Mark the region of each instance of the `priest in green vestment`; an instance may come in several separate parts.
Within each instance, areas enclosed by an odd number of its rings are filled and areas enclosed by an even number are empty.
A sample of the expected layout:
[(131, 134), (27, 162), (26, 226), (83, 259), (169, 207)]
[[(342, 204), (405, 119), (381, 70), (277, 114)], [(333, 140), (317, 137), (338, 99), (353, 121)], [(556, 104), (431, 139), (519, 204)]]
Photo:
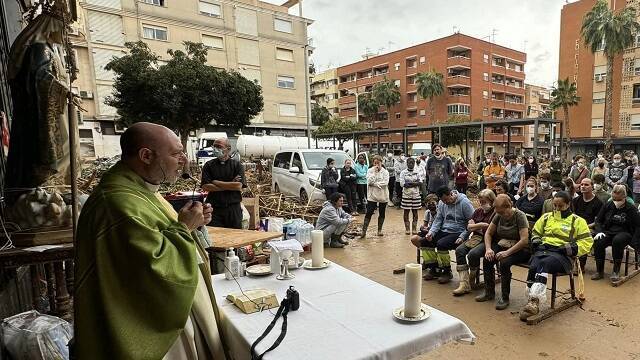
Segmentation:
[(211, 283), (211, 275), (206, 252), (193, 231), (211, 220), (211, 207), (197, 202), (189, 203), (177, 213), (157, 192), (159, 184), (175, 182), (187, 159), (179, 139), (169, 128), (149, 123), (137, 123), (128, 128), (121, 137), (122, 159), (106, 173), (83, 207), (78, 223), (75, 268), (75, 354), (77, 359), (228, 359), (227, 353), (220, 327), (220, 320)]

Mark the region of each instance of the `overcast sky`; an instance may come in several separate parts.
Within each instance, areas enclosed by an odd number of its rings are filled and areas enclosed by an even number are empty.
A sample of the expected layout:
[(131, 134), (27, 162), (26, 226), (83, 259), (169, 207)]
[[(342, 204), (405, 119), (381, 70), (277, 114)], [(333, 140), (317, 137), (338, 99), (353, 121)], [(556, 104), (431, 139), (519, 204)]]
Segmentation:
[[(351, 0), (303, 0), (303, 15), (315, 21), (308, 30), (316, 49), (312, 59), (319, 71), (359, 61), (367, 48), (374, 52), (396, 50), (453, 34), (455, 25), (457, 31), (477, 38), (488, 37), (496, 30), (495, 43), (527, 53), (526, 83), (550, 86), (557, 78), (560, 18), (560, 11), (566, 0)], [(285, 0), (266, 0), (280, 5)]]

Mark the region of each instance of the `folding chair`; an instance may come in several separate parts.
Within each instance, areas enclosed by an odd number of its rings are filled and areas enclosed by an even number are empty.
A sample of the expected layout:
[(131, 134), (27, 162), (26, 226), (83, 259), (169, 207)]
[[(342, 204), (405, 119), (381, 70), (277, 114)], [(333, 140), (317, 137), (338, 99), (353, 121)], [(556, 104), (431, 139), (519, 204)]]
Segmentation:
[[(632, 278), (639, 274), (640, 274), (639, 264), (640, 257), (638, 251), (634, 249), (630, 246), (625, 247), (625, 269), (624, 276), (620, 278), (621, 279), (615, 282), (612, 282), (612, 286), (616, 287), (621, 285)], [(632, 249), (634, 252), (634, 270), (629, 274), (629, 264), (630, 252)]]

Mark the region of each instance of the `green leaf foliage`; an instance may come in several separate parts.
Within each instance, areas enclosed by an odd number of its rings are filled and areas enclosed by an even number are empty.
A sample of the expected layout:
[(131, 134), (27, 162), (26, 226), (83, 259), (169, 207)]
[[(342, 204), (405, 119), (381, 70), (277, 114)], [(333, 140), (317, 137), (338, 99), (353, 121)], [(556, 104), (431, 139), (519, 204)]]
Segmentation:
[(384, 105), (388, 113), (390, 113), (390, 109), (394, 106), (400, 103), (401, 95), (399, 90), (394, 81), (389, 79), (385, 77), (382, 81), (375, 84), (371, 92), (372, 96), (379, 105)]
[[(466, 141), (466, 129), (458, 127), (442, 127), (442, 133), (439, 140), (440, 144), (445, 147), (460, 146)], [(448, 124), (469, 122), (470, 120), (468, 116), (462, 115), (452, 115), (443, 123)], [(480, 126), (472, 128), (469, 128), (469, 141), (474, 141), (481, 138)], [(480, 122), (483, 120), (474, 120)]]
[(331, 115), (329, 111), (326, 107), (315, 104), (312, 108), (311, 114), (312, 122), (313, 125), (320, 126), (331, 119)]
[[(335, 117), (326, 122), (315, 131), (313, 135), (315, 137), (318, 135), (326, 134), (343, 133), (347, 133), (364, 130), (362, 124), (344, 119)], [(352, 138), (352, 134), (346, 134), (342, 135), (339, 135), (335, 137), (339, 142), (341, 148), (343, 142)]]

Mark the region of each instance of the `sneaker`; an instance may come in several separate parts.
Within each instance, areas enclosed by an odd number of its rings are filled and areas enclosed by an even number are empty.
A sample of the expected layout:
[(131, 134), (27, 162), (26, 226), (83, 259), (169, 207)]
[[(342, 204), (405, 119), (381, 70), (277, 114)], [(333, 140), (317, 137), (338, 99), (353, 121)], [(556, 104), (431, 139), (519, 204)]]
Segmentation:
[(445, 284), (450, 282), (453, 277), (452, 272), (449, 270), (444, 270), (440, 275), (438, 279), (438, 283), (441, 284)]
[(604, 278), (604, 273), (600, 272), (596, 272), (596, 273), (592, 275), (591, 280), (600, 280)]
[(501, 297), (498, 301), (495, 306), (496, 310), (502, 310), (506, 309), (509, 305), (509, 299), (505, 299)]
[(618, 282), (620, 279), (619, 273), (617, 272), (612, 272), (612, 274), (610, 276), (610, 281), (613, 282)]
[(434, 269), (430, 268), (428, 268), (423, 276), (424, 281), (428, 281), (436, 279), (438, 276), (438, 275)]
[(378, 231), (377, 233), (377, 237), (378, 236), (380, 237), (384, 235), (382, 231)]
[(529, 317), (536, 315), (539, 313), (539, 300), (536, 298), (531, 298), (528, 302), (523, 308), (520, 312), (520, 320), (523, 321), (527, 321)]
[(478, 302), (484, 302), (493, 300), (495, 297), (495, 293), (491, 293), (485, 290), (483, 294), (480, 295), (475, 297), (475, 301)]

